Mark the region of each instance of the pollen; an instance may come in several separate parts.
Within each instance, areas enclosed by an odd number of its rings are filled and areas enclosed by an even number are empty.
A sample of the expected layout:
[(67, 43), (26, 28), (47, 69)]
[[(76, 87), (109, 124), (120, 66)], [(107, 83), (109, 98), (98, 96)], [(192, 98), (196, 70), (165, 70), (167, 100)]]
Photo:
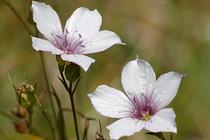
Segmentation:
[(146, 121), (150, 120), (152, 116), (149, 114), (149, 112), (147, 112), (147, 113), (142, 115), (142, 118), (139, 119)]

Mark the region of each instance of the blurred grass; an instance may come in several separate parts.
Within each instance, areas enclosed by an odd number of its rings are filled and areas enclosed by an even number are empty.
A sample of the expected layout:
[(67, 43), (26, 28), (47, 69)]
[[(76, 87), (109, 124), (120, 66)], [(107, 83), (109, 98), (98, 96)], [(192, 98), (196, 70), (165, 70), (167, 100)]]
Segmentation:
[[(149, 61), (158, 75), (173, 70), (188, 74), (183, 80), (177, 96), (171, 105), (175, 110), (177, 114), (177, 120), (178, 134), (173, 136), (175, 140), (206, 140), (210, 139), (210, 105), (210, 41), (210, 1), (202, 0), (198, 1), (194, 0), (162, 0), (158, 1), (154, 0), (135, 0), (131, 1), (123, 0), (71, 0), (67, 1), (61, 0), (47, 0), (45, 1), (56, 8), (64, 25), (66, 20), (76, 8), (83, 6), (92, 9), (98, 9), (103, 18), (102, 29), (106, 29), (111, 30), (119, 34), (127, 45), (125, 46), (116, 46), (102, 53), (89, 55), (97, 60), (91, 67), (87, 73), (83, 74), (77, 95), (77, 108), (90, 116), (102, 119), (103, 126), (115, 121), (101, 116), (92, 107), (89, 100), (86, 95), (94, 90), (99, 84), (106, 84), (122, 90), (120, 79), (121, 71), (123, 67), (127, 62), (136, 58), (136, 54), (140, 58)], [(11, 108), (17, 104), (14, 92), (8, 78), (8, 73), (10, 73), (13, 82), (20, 83), (26, 80), (34, 82), (38, 82), (38, 88), (43, 90), (43, 77), (40, 59), (38, 53), (32, 49), (30, 37), (12, 12), (0, 2), (0, 98), (0, 109), (10, 113)], [(50, 54), (45, 53), (48, 69), (48, 73), (51, 81), (59, 92), (64, 107), (68, 107), (68, 98), (62, 86), (57, 79), (58, 72), (56, 66), (55, 57)], [(7, 140), (14, 139), (30, 139), (16, 133), (9, 119), (0, 116), (0, 139)], [(26, 21), (28, 18), (28, 0), (10, 1)], [(36, 121), (40, 132), (46, 136), (49, 131), (47, 125), (43, 125), (45, 121), (43, 117), (37, 109)], [(68, 118), (67, 127), (67, 134), (72, 137), (74, 132), (70, 114), (66, 112), (66, 118)], [(145, 139), (152, 139), (152, 137), (144, 134), (141, 132), (128, 138), (130, 140)], [(97, 123), (92, 123), (89, 136), (92, 140), (98, 127)], [(81, 118), (80, 123), (81, 130), (83, 122)], [(108, 134), (107, 130), (104, 128), (104, 133)]]

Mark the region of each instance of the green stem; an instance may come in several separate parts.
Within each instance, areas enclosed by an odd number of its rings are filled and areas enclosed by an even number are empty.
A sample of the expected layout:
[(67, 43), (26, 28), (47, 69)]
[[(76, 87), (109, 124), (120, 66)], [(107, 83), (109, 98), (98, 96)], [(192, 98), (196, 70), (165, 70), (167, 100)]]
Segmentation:
[[(87, 135), (89, 127), (89, 121), (97, 121), (97, 119), (90, 117), (86, 116), (80, 112), (79, 111), (75, 111), (77, 114), (78, 115), (83, 118), (85, 122), (84, 127), (84, 131), (82, 140), (83, 140), (87, 139)], [(64, 108), (61, 110), (66, 111), (73, 112), (73, 110), (68, 108)]]
[[(17, 18), (21, 23), (26, 31), (30, 36), (38, 36), (38, 32), (35, 33), (35, 35), (31, 29), (30, 31), (30, 29), (27, 25), (23, 19), (17, 11), (9, 2), (5, 0), (1, 0), (6, 6), (10, 8), (13, 13), (14, 13)], [(42, 63), (44, 75), (45, 83), (47, 87), (47, 90), (50, 91), (50, 88), (48, 79), (45, 65), (44, 61), (44, 57), (42, 52), (40, 52), (41, 63)], [(52, 109), (53, 115), (56, 119), (56, 117), (55, 109), (53, 103), (52, 95), (49, 95), (51, 107)], [(46, 118), (47, 118), (48, 122), (51, 122), (50, 121), (50, 120), (47, 116), (46, 112), (43, 109), (42, 111), (43, 113)], [(51, 130), (53, 130), (54, 129), (52, 124), (50, 123), (49, 123), (50, 125)], [(0, 113), (3, 115), (8, 117), (9, 116), (1, 112)], [(54, 131), (53, 134), (54, 135), (55, 135)], [(53, 135), (53, 139), (55, 138)]]
[[(21, 23), (29, 35), (34, 35), (34, 34), (27, 25), (23, 19), (17, 11), (9, 2), (5, 0), (0, 0), (7, 6), (8, 6), (18, 19)], [(41, 63), (42, 63), (44, 75), (45, 83), (47, 87), (47, 90), (50, 91), (49, 81), (48, 79), (45, 65), (43, 53), (41, 51), (40, 53)], [(56, 119), (56, 117), (55, 109), (53, 103), (52, 95), (50, 95), (50, 102), (53, 114)], [(38, 35), (37, 31), (35, 36), (39, 36)]]
[(53, 94), (56, 100), (58, 107), (59, 112), (58, 113), (60, 120), (61, 125), (61, 129), (58, 130), (60, 130), (60, 134), (61, 140), (66, 140), (65, 126), (65, 122), (62, 108), (60, 100), (53, 86), (51, 86), (53, 91)]
[(73, 96), (75, 91), (78, 84), (78, 82), (76, 85), (74, 89), (73, 90), (72, 92), (72, 83), (69, 84), (69, 87), (66, 81), (62, 71), (60, 71), (60, 74), (62, 79), (60, 79), (63, 84), (65, 88), (69, 94), (71, 105), (73, 117), (74, 123), (76, 134), (77, 140), (81, 140), (79, 138), (79, 133), (77, 121), (75, 106), (74, 102), (74, 98)]
[(29, 133), (32, 133), (32, 128), (33, 130), (32, 125), (32, 116), (33, 112), (29, 110), (28, 109), (29, 115)]
[(53, 125), (50, 120), (46, 112), (42, 106), (37, 96), (35, 96), (40, 109), (46, 119), (50, 129), (52, 133), (52, 140), (56, 140), (56, 132), (53, 126)]
[(82, 140), (87, 140), (88, 133), (89, 127), (89, 121), (86, 117), (84, 124), (84, 131), (83, 135)]
[(10, 7), (10, 9), (15, 15), (21, 23), (29, 35), (33, 35), (33, 33), (24, 21), (23, 19), (13, 6), (7, 1), (5, 0), (1, 0), (9, 9)]
[(77, 121), (76, 113), (74, 101), (73, 94), (71, 93), (69, 93), (71, 104), (72, 111), (74, 122), (75, 128), (77, 139), (78, 140), (79, 140), (79, 133)]
[[(43, 52), (39, 52), (41, 60), (41, 62), (43, 69), (45, 84), (46, 86), (48, 91), (50, 91), (51, 91), (50, 88), (49, 80), (47, 74), (45, 63), (44, 56)], [(52, 95), (52, 93), (50, 92), (49, 97), (49, 99), (52, 110), (53, 115), (55, 120), (56, 120), (56, 113), (53, 100)]]
[(17, 121), (18, 119), (9, 114), (6, 113), (1, 110), (0, 111), (0, 115), (1, 115), (9, 119)]

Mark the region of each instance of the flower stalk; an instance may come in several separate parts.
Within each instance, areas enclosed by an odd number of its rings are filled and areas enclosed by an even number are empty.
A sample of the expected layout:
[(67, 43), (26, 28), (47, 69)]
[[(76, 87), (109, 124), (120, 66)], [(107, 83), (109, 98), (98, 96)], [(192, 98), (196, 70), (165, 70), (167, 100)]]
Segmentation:
[(69, 86), (68, 84), (63, 73), (62, 69), (59, 68), (60, 73), (61, 77), (61, 80), (59, 77), (59, 79), (62, 83), (69, 95), (71, 104), (72, 111), (74, 123), (76, 134), (77, 140), (81, 139), (79, 137), (79, 131), (77, 121), (76, 111), (74, 102), (74, 98), (73, 96), (76, 90), (78, 84), (80, 80), (81, 79), (78, 79), (76, 84), (74, 88), (72, 90), (73, 84), (72, 86), (73, 82), (71, 81), (69, 82)]
[(50, 119), (47, 114), (45, 110), (42, 106), (40, 102), (38, 97), (36, 96), (35, 95), (37, 102), (37, 103), (39, 107), (39, 108), (41, 111), (43, 115), (46, 119), (52, 134), (52, 140), (56, 140), (56, 132)]
[[(82, 140), (86, 140), (87, 138), (88, 131), (89, 129), (89, 124), (90, 126), (89, 122), (92, 121), (99, 121), (97, 119), (90, 117), (87, 116), (80, 112), (76, 110), (75, 109), (76, 114), (82, 118), (84, 119), (84, 130)], [(69, 108), (62, 108), (62, 110), (66, 112), (66, 111), (71, 112), (73, 112), (73, 110)]]
[[(49, 81), (47, 74), (46, 66), (45, 63), (44, 56), (43, 52), (39, 52), (41, 60), (42, 67), (43, 69), (44, 78), (46, 87), (49, 92), (50, 90), (51, 91)], [(54, 118), (55, 120), (56, 118), (56, 113), (54, 105), (52, 96), (51, 92), (50, 92), (49, 97), (50, 104)]]
[(20, 21), (24, 28), (26, 30), (29, 35), (33, 35), (33, 33), (23, 19), (17, 11), (9, 2), (5, 0), (1, 0), (15, 15), (19, 21)]
[(70, 93), (69, 95), (70, 97), (72, 110), (74, 122), (75, 128), (77, 139), (77, 140), (81, 139), (79, 137), (79, 133), (77, 121), (76, 112), (75, 107), (73, 94)]
[(29, 124), (28, 122), (29, 126), (29, 133), (32, 133), (33, 128), (32, 127), (32, 121), (33, 123), (32, 118), (33, 112), (32, 111), (28, 111), (29, 113), (29, 122), (28, 120)]
[(16, 118), (9, 114), (4, 112), (5, 111), (0, 110), (0, 115), (1, 115), (9, 119), (16, 121), (20, 120)]
[(51, 86), (53, 91), (53, 94), (56, 100), (58, 107), (58, 118), (60, 123), (60, 127), (59, 125), (58, 128), (60, 132), (60, 136), (61, 140), (66, 140), (67, 138), (66, 139), (65, 125), (65, 121), (62, 108), (61, 103), (56, 91), (55, 90), (53, 86)]

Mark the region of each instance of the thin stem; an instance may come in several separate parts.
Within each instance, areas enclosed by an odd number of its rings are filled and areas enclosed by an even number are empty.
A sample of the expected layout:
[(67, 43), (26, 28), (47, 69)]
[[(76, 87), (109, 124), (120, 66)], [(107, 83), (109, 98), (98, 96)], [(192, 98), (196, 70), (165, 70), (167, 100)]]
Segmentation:
[(29, 112), (29, 133), (32, 133), (32, 112), (31, 111), (27, 111)]
[[(73, 117), (75, 128), (77, 140), (81, 140), (79, 138), (79, 133), (77, 121), (76, 112), (75, 108), (74, 99), (73, 95), (74, 95), (72, 91), (72, 83), (70, 83), (69, 87), (66, 81), (62, 71), (60, 71), (61, 77), (63, 79), (60, 79), (63, 84), (65, 88), (69, 94), (71, 105)], [(74, 91), (75, 93), (75, 88)]]
[[(31, 29), (30, 31), (30, 29), (27, 25), (26, 23), (17, 11), (10, 3), (5, 0), (1, 0), (6, 6), (10, 8), (13, 13), (14, 13), (17, 18), (21, 23), (26, 31), (29, 35), (38, 36), (38, 34), (37, 29), (35, 35)], [(44, 61), (44, 57), (42, 52), (40, 52), (40, 56), (42, 65), (43, 67), (44, 77), (48, 92), (49, 90), (50, 92), (50, 88), (48, 79), (46, 71), (46, 69)], [(55, 108), (54, 107), (53, 102), (52, 95), (49, 95), (50, 101), (51, 106), (54, 117), (56, 118)], [(45, 111), (43, 109), (42, 111), (43, 113), (46, 118), (47, 118), (48, 122), (50, 122), (50, 119), (48, 117)], [(53, 129), (54, 129), (52, 124), (50, 123), (49, 124), (52, 130)], [(53, 135), (56, 134), (53, 131)], [(53, 136), (53, 140), (55, 137)], [(31, 5), (31, 2), (30, 3)]]
[(58, 107), (59, 113), (57, 114), (61, 116), (59, 116), (61, 123), (61, 129), (58, 130), (60, 130), (60, 134), (61, 140), (66, 140), (65, 126), (65, 122), (62, 108), (60, 100), (53, 86), (51, 86), (53, 91), (53, 94), (56, 100)]
[(100, 134), (103, 135), (102, 132), (102, 125), (100, 120), (98, 120), (99, 124)]
[(170, 136), (170, 140), (173, 140), (173, 136), (171, 132)]
[(13, 6), (7, 1), (5, 0), (1, 0), (6, 6), (10, 8), (10, 9), (15, 15), (21, 23), (29, 35), (33, 35), (33, 33), (24, 21), (23, 19)]
[(50, 120), (46, 112), (42, 106), (37, 96), (35, 95), (37, 102), (41, 111), (46, 119), (50, 129), (52, 133), (52, 140), (56, 140), (56, 132), (53, 126), (53, 125)]
[(73, 94), (71, 93), (69, 94), (71, 102), (72, 112), (73, 115), (75, 128), (76, 132), (77, 140), (79, 140), (79, 134), (77, 122), (76, 112), (74, 102)]
[(50, 86), (48, 80), (49, 82), (48, 78), (45, 64), (44, 58), (44, 54), (40, 52), (40, 56), (42, 64), (44, 74), (45, 84), (48, 90), (49, 88), (50, 90)]
[(87, 119), (85, 119), (84, 126), (84, 131), (83, 135), (82, 140), (87, 140), (88, 131), (89, 129), (89, 120)]
[[(93, 120), (93, 121), (97, 121), (97, 119), (90, 117), (86, 116), (82, 113), (76, 110), (77, 115), (78, 115), (84, 119)], [(62, 108), (63, 111), (66, 111), (73, 112), (72, 109), (68, 108)]]
[[(43, 69), (45, 84), (46, 86), (48, 91), (50, 91), (50, 88), (49, 80), (47, 74), (45, 63), (44, 58), (44, 56), (42, 52), (39, 52), (41, 60), (41, 62)], [(55, 120), (56, 118), (56, 113), (54, 105), (52, 96), (51, 92), (50, 92), (49, 97), (49, 99), (52, 111), (54, 118)]]
[(9, 119), (17, 121), (18, 119), (9, 114), (6, 113), (1, 110), (0, 111), (0, 115), (1, 115)]
[(67, 91), (68, 92), (69, 92), (69, 88), (64, 76), (62, 71), (59, 71), (61, 76), (61, 79), (59, 78), (63, 84), (65, 88)]
[[(7, 6), (8, 6), (18, 19), (21, 23), (29, 35), (33, 35), (38, 36), (38, 32), (36, 32), (36, 34), (33, 33), (27, 25), (23, 19), (17, 11), (8, 1), (4, 0), (2, 0), (3, 3)], [(41, 63), (42, 63), (44, 75), (45, 83), (47, 87), (47, 90), (50, 91), (49, 81), (48, 79), (45, 65), (43, 53), (41, 51), (40, 53)], [(54, 117), (56, 118), (55, 108), (54, 108), (52, 96), (50, 94), (50, 103)]]
[(81, 78), (80, 77), (77, 81), (75, 86), (72, 92), (72, 94), (74, 94), (79, 83)]

